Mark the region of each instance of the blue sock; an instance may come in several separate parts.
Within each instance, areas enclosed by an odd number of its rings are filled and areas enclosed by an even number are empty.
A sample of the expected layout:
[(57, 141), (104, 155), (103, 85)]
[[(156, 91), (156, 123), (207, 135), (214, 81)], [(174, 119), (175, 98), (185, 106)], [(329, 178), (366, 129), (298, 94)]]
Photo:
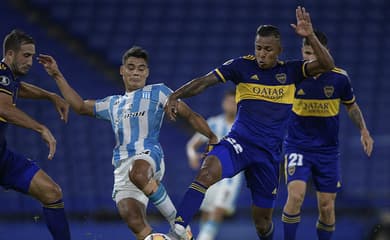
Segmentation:
[(65, 216), (64, 205), (62, 199), (59, 200), (53, 203), (46, 205), (43, 206), (43, 213), (45, 217), (48, 228), (54, 240), (71, 240), (69, 226), (66, 215)]
[(330, 240), (335, 229), (335, 225), (329, 225), (322, 223), (319, 219), (317, 222), (316, 228), (317, 226), (317, 235), (319, 240)]
[(295, 215), (290, 215), (284, 212), (283, 211), (282, 220), (284, 228), (284, 240), (294, 240), (296, 239), (296, 235), (297, 229), (301, 219), (300, 214), (301, 213), (299, 213)]
[(258, 235), (259, 239), (262, 240), (273, 240), (274, 229), (274, 225), (272, 221), (271, 224), (270, 228), (267, 233), (262, 235), (259, 232)]
[(198, 212), (201, 204), (204, 198), (205, 193), (207, 189), (208, 188), (199, 183), (195, 181), (190, 185), (190, 186), (186, 192), (178, 208), (177, 217), (176, 215), (175, 223), (179, 224), (185, 227), (187, 226), (192, 219), (194, 215)]

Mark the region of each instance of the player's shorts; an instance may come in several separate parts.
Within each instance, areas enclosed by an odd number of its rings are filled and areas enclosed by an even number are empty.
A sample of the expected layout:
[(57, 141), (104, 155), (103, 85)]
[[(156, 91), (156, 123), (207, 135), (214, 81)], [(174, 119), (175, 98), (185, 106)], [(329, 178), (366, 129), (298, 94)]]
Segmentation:
[(225, 178), (214, 184), (209, 188), (208, 188), (206, 192), (205, 197), (200, 208), (203, 211), (208, 212), (213, 212), (216, 208), (220, 208), (224, 209), (227, 214), (231, 215), (235, 212), (236, 206), (235, 206), (238, 195), (240, 191), (243, 178), (243, 173), (240, 173), (235, 176), (231, 178)]
[(6, 148), (3, 154), (0, 159), (0, 185), (7, 189), (11, 189), (27, 194), (29, 190), (30, 184), (34, 176), (40, 169), (35, 162), (28, 158), (20, 154), (11, 151)]
[(316, 153), (300, 150), (296, 148), (290, 147), (286, 149), (285, 160), (285, 175), (287, 184), (292, 181), (299, 180), (307, 182), (311, 176), (312, 177), (314, 185), (317, 191), (331, 193), (335, 193), (341, 190), (341, 179), (339, 159), (339, 153), (336, 152), (332, 153)]
[(153, 178), (158, 181), (162, 180), (165, 170), (165, 166), (163, 158), (161, 151), (154, 150), (154, 151), (149, 150), (145, 149), (144, 151), (140, 153), (126, 159), (121, 160), (118, 166), (114, 171), (114, 184), (112, 198), (117, 203), (122, 200), (126, 198), (130, 198), (135, 199), (140, 202), (147, 206), (148, 202), (148, 197), (130, 181), (129, 177), (129, 173), (135, 160), (145, 160), (150, 163), (153, 169)]
[(279, 181), (279, 162), (274, 160), (269, 152), (258, 146), (241, 140), (236, 135), (235, 137), (231, 132), (227, 137), (223, 138), (213, 149), (208, 155), (214, 155), (221, 161), (222, 169), (222, 178), (229, 178), (241, 171), (245, 171), (245, 175), (247, 186), (251, 191), (253, 204), (258, 207), (265, 208), (273, 208), (277, 192)]

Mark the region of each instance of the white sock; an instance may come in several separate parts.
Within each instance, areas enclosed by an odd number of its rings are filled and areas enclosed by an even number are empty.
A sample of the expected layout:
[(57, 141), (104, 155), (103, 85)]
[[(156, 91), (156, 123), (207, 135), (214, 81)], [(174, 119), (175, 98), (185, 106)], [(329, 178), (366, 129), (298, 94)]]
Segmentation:
[(177, 212), (175, 207), (172, 202), (163, 185), (163, 184), (160, 183), (157, 190), (152, 194), (149, 197), (149, 199), (171, 225), (174, 223), (175, 217)]
[(214, 240), (218, 232), (219, 227), (219, 223), (211, 220), (208, 220), (202, 224), (200, 231), (198, 235), (197, 240)]

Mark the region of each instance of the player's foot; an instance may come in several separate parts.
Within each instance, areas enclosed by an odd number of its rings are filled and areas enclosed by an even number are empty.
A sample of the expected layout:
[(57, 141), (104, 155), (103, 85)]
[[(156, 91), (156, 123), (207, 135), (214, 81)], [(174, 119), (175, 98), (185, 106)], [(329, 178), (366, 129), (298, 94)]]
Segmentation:
[[(190, 240), (192, 239), (188, 237), (186, 228), (179, 224), (176, 224), (173, 226), (172, 227), (167, 235), (172, 240)], [(192, 238), (192, 233), (191, 236)]]

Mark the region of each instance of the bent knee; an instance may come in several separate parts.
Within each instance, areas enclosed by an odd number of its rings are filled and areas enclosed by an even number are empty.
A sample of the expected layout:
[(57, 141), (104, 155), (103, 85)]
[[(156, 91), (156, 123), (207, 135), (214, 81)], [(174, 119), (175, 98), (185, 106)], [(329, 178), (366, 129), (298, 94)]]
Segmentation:
[(269, 231), (272, 225), (272, 223), (271, 219), (265, 219), (262, 221), (256, 221), (255, 225), (256, 227), (257, 232), (261, 234), (262, 235), (267, 234)]
[(46, 188), (42, 190), (42, 194), (39, 196), (39, 200), (44, 204), (50, 204), (62, 199), (62, 191), (59, 185), (55, 183), (53, 183), (48, 186), (44, 187)]

